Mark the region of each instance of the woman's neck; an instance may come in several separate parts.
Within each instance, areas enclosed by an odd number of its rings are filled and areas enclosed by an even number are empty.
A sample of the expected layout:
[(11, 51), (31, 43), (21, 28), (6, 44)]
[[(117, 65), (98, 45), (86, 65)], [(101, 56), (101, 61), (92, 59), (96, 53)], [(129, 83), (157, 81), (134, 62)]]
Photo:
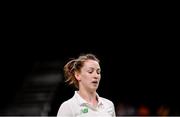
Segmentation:
[(98, 102), (98, 101), (97, 97), (96, 92), (88, 92), (84, 90), (80, 90), (79, 89), (78, 94), (89, 103), (94, 106), (96, 106)]

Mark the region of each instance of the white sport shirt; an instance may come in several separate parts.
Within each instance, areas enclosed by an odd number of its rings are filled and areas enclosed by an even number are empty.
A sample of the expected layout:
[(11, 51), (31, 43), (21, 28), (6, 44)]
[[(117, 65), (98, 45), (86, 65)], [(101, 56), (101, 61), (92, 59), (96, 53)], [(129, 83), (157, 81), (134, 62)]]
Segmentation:
[(96, 107), (92, 106), (86, 101), (75, 91), (75, 92), (74, 96), (70, 99), (62, 103), (58, 111), (58, 112), (57, 116), (60, 117), (115, 117), (115, 113), (114, 104), (110, 100), (100, 97), (97, 93), (98, 103)]

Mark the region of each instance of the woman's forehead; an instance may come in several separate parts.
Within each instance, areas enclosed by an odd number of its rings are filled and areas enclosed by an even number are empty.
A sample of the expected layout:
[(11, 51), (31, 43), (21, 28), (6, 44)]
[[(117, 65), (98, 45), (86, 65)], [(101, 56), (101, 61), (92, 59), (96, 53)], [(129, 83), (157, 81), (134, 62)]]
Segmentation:
[(87, 60), (84, 62), (84, 66), (82, 67), (89, 68), (100, 68), (100, 66), (98, 62), (94, 60)]

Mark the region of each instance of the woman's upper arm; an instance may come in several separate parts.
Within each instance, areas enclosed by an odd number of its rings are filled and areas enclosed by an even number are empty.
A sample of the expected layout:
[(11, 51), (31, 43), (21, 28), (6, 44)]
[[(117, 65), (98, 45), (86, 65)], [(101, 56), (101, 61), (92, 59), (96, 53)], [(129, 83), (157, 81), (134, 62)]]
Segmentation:
[(63, 102), (65, 103), (62, 103), (58, 111), (57, 116), (60, 117), (70, 117), (68, 116), (72, 117), (73, 116), (71, 108), (67, 102)]

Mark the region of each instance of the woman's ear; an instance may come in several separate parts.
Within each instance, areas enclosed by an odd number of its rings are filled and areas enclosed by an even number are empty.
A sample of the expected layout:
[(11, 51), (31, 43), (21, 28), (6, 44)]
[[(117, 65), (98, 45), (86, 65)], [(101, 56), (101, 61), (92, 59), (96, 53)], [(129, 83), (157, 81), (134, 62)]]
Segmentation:
[(79, 72), (75, 72), (75, 78), (79, 81), (80, 81), (80, 77)]

